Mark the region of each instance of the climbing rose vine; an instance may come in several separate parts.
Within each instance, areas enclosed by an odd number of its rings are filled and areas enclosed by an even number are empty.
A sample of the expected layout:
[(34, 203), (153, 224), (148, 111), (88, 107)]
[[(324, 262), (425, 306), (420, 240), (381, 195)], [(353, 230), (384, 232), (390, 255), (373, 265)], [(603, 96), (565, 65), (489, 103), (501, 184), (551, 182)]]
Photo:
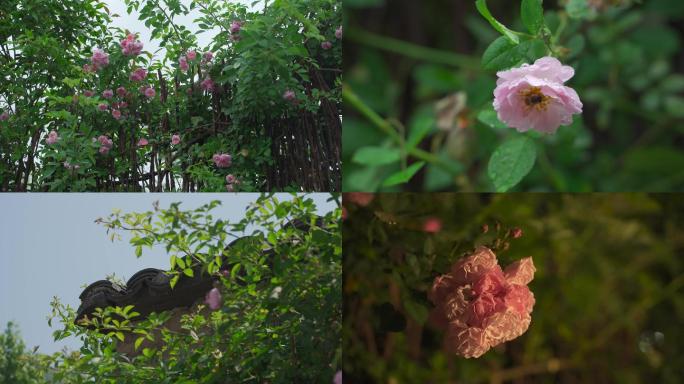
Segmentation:
[(535, 268), (531, 257), (522, 259), (511, 264), (503, 270), (498, 264), (496, 256), (489, 248), (480, 247), (472, 254), (457, 261), (451, 268), (450, 272), (435, 278), (427, 298), (436, 306), (430, 314), (431, 322), (437, 327), (446, 330), (445, 349), (465, 358), (479, 357), (493, 347), (522, 335), (528, 328), (531, 321), (531, 312), (535, 302), (534, 296), (527, 286), (534, 276)]

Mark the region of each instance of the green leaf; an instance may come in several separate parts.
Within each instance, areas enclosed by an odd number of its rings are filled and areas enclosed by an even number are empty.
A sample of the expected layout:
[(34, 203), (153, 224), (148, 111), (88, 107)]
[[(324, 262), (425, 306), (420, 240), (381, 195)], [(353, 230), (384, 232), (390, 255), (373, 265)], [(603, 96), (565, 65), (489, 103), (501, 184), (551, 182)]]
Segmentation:
[(476, 0), (476, 8), (485, 19), (500, 33), (507, 39), (511, 42), (515, 44), (519, 44), (519, 38), (515, 32), (509, 29), (494, 18), (489, 11), (486, 4), (486, 0)]
[(170, 281), (170, 287), (173, 288), (174, 288), (177, 283), (179, 279), (179, 274), (178, 276), (177, 274), (173, 276)]
[(176, 263), (180, 269), (184, 269), (186, 268), (186, 264), (183, 258), (181, 256), (180, 258), (176, 258)]
[(499, 37), (491, 43), (485, 51), (482, 57), (482, 65), (485, 70), (492, 70), (496, 71), (509, 68), (522, 60), (529, 46), (526, 42), (522, 44), (514, 44), (504, 37)]
[(352, 161), (359, 164), (374, 166), (390, 164), (400, 160), (401, 156), (399, 149), (395, 148), (373, 147), (364, 147), (358, 150), (354, 155)]
[(511, 140), (507, 141), (502, 144), (495, 150), (490, 159), (488, 167), (488, 174), (494, 185), (497, 192), (504, 192), (510, 189), (516, 185), (531, 171), (536, 159), (536, 150), (535, 143), (529, 138), (525, 136), (521, 136)]
[(123, 342), (125, 338), (123, 333), (121, 332), (116, 332), (115, 335), (121, 342)]
[(140, 258), (142, 255), (142, 246), (139, 245), (135, 247), (135, 254), (137, 258)]
[(421, 161), (413, 164), (405, 169), (394, 174), (390, 176), (383, 182), (383, 186), (392, 186), (408, 182), (426, 163)]
[(490, 105), (489, 107), (480, 111), (477, 116), (477, 120), (489, 127), (495, 129), (506, 129), (507, 125), (500, 121), (495, 110)]
[(542, 27), (544, 23), (543, 14), (542, 0), (522, 0), (521, 5), (521, 18), (524, 25), (528, 30), (531, 33), (535, 35), (539, 32)]
[(430, 107), (423, 108), (412, 117), (409, 127), (409, 133), (406, 145), (408, 148), (412, 148), (416, 146), (429, 134), (435, 130), (436, 126), (434, 109), (431, 105)]
[(134, 344), (134, 350), (137, 350), (140, 346), (145, 338), (145, 336), (142, 336), (137, 338)]
[(191, 268), (187, 268), (183, 270), (183, 272), (186, 276), (190, 277), (194, 277), (194, 272)]

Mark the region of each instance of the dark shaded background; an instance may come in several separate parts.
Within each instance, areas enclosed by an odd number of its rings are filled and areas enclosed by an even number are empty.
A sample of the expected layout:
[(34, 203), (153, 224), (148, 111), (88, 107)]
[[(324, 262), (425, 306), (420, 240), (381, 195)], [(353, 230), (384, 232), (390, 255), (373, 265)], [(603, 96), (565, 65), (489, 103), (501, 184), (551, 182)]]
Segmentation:
[[(684, 295), (684, 200), (678, 195), (614, 194), (379, 194), (367, 208), (345, 202), (349, 214), (343, 225), (344, 283), (344, 339), (345, 381), (355, 383), (647, 383), (679, 383), (684, 375)], [(441, 348), (443, 333), (424, 324), (431, 306), (426, 296), (434, 277), (447, 271), (454, 261), (477, 245), (490, 243), (497, 237), (496, 222), (503, 232), (512, 227), (522, 228), (523, 237), (509, 241), (508, 251), (497, 251), (499, 263), (504, 265), (526, 256), (532, 256), (537, 270), (530, 287), (536, 298), (530, 328), (521, 337), (492, 349), (476, 360), (445, 355)], [(438, 218), (444, 225), (440, 233), (430, 234), (421, 231), (422, 223), (428, 218)], [(489, 233), (482, 234), (482, 224), (489, 224)]]

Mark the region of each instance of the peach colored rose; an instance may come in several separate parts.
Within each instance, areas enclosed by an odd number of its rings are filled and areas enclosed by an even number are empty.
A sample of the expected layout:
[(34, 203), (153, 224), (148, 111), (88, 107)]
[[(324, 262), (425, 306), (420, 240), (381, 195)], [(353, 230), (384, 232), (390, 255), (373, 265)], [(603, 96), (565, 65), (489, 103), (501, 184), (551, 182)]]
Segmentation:
[(457, 261), (451, 268), (450, 272), (436, 277), (427, 297), (435, 306), (429, 317), (429, 323), (440, 329), (446, 330), (445, 346), (446, 350), (467, 358), (479, 357), (492, 347), (520, 336), (527, 330), (531, 321), (531, 314), (535, 301), (534, 296), (527, 286), (533, 277), (535, 270), (531, 257), (516, 261), (502, 271), (494, 253), (486, 247), (479, 247), (471, 254)]

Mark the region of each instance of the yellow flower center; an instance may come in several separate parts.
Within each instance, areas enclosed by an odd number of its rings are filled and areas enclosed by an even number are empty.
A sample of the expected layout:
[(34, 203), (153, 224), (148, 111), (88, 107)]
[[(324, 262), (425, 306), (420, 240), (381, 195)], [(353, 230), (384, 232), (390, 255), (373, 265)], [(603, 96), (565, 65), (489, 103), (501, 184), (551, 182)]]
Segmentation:
[(533, 108), (534, 108), (538, 111), (546, 110), (548, 104), (550, 100), (550, 98), (542, 93), (540, 87), (531, 87), (527, 89), (519, 92), (524, 101), (526, 107), (525, 108), (526, 112)]

